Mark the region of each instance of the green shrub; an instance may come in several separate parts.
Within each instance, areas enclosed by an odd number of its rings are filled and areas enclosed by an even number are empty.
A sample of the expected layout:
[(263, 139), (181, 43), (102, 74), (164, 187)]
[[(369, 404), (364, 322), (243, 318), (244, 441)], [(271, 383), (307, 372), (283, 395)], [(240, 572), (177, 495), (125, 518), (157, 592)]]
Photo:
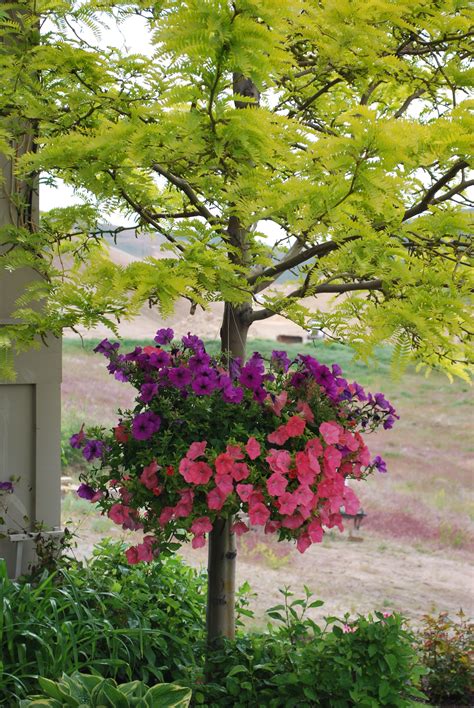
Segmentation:
[(429, 698), (433, 703), (454, 702), (458, 705), (473, 705), (474, 701), (473, 663), (474, 651), (474, 624), (466, 619), (462, 611), (457, 614), (458, 621), (452, 620), (445, 611), (437, 616), (429, 615), (424, 616), (424, 625), (418, 636), (418, 644), (422, 663), (426, 666), (428, 671), (423, 680), (424, 689)]
[(205, 686), (195, 686), (195, 703), (212, 707), (229, 706), (239, 707), (264, 705), (273, 708), (328, 706), (332, 708), (394, 706), (411, 706), (414, 698), (424, 697), (417, 687), (421, 673), (413, 646), (413, 637), (404, 626), (403, 619), (398, 615), (385, 616), (380, 613), (366, 617), (359, 616), (357, 620), (350, 623), (329, 617), (322, 629), (306, 616), (308, 609), (322, 605), (321, 601), (312, 602), (309, 590), (305, 599), (292, 600), (289, 591), (283, 591), (284, 603), (269, 610), (269, 616), (280, 622), (279, 626), (269, 628), (269, 633), (244, 636), (214, 652), (206, 669), (210, 680)]
[(196, 641), (204, 637), (205, 583), (203, 576), (175, 557), (148, 565), (127, 566), (123, 559), (123, 545), (104, 541), (95, 551), (90, 563), (59, 570), (54, 574), (44, 573), (38, 584), (8, 581), (4, 564), (0, 566), (0, 601), (1, 609), (0, 632), (0, 705), (14, 705), (13, 697), (22, 698), (37, 689), (37, 675), (53, 679), (78, 670), (95, 671), (123, 682), (138, 679), (150, 684), (172, 680), (195, 664), (202, 666), (203, 657), (196, 650)]
[(188, 708), (191, 698), (191, 690), (172, 684), (158, 684), (149, 688), (139, 681), (135, 681), (119, 685), (112, 679), (105, 679), (101, 676), (81, 674), (76, 672), (71, 676), (63, 675), (60, 681), (56, 682), (40, 677), (39, 682), (43, 695), (37, 695), (20, 701), (19, 708), (29, 708), (36, 705), (46, 706), (54, 708), (87, 706), (91, 708), (132, 708)]

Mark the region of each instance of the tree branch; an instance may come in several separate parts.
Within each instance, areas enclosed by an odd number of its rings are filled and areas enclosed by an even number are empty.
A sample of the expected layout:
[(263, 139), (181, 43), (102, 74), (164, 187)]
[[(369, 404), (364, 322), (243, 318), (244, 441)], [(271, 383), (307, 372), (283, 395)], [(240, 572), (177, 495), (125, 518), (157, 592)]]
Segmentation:
[(402, 220), (403, 222), (425, 211), (429, 205), (433, 203), (436, 193), (441, 189), (460, 171), (468, 166), (468, 163), (464, 160), (459, 160), (441, 177), (426, 191), (422, 199), (416, 204), (406, 210)]
[[(319, 244), (316, 244), (291, 257), (288, 257), (279, 263), (266, 269), (262, 273), (250, 275), (247, 280), (249, 285), (253, 285), (257, 280), (264, 279), (265, 281), (270, 280), (275, 276), (280, 274), (303, 263), (309, 259), (316, 256), (321, 257), (339, 248), (341, 244), (330, 241)], [(262, 289), (261, 287), (257, 292)]]
[(162, 176), (184, 193), (199, 213), (202, 216), (210, 223), (214, 225), (219, 223), (218, 219), (214, 216), (200, 200), (189, 183), (185, 180), (173, 174), (157, 163), (153, 163), (152, 168), (153, 170)]

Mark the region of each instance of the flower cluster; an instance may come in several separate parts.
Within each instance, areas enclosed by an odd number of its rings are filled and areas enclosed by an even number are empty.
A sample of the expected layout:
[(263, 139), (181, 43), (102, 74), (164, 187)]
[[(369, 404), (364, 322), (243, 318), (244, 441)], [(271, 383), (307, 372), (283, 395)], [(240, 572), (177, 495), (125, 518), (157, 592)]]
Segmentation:
[(104, 514), (126, 529), (144, 530), (144, 541), (126, 552), (130, 563), (145, 561), (192, 536), (193, 548), (203, 546), (216, 518), (233, 518), (233, 531), (239, 535), (247, 532), (250, 526), (259, 526), (283, 539), (295, 539), (300, 553), (323, 539), (324, 528), (342, 527), (341, 510), (353, 515), (360, 509), (358, 499), (346, 479), (360, 479), (375, 470), (386, 472), (386, 465), (380, 455), (372, 459), (361, 434), (380, 427), (391, 428), (398, 414), (382, 394), (367, 394), (359, 384), (347, 382), (336, 363), (330, 368), (305, 354), (291, 361), (285, 352), (274, 351), (267, 365), (261, 355), (255, 352), (245, 364), (238, 359), (212, 358), (199, 338), (188, 333), (178, 344), (171, 329), (158, 330), (154, 344), (122, 354), (118, 344), (103, 340), (95, 349), (107, 357), (109, 372), (119, 380), (130, 383), (138, 390), (135, 409), (123, 412), (111, 433), (97, 427), (85, 433), (83, 428), (71, 438), (71, 445), (81, 449), (86, 460), (94, 463), (77, 492), (80, 496), (98, 504)]

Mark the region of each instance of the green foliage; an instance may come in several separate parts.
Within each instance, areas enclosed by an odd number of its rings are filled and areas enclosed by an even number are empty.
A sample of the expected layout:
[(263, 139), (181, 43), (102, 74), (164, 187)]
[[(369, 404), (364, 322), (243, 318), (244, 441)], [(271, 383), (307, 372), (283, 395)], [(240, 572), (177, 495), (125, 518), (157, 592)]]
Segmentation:
[(472, 705), (474, 694), (473, 669), (474, 635), (474, 624), (468, 620), (461, 610), (456, 621), (451, 619), (445, 611), (437, 616), (425, 615), (423, 626), (417, 637), (418, 646), (421, 660), (428, 670), (423, 680), (424, 691), (433, 703), (455, 702), (456, 705)]
[(4, 564), (0, 581), (1, 622), (0, 627), (0, 703), (12, 706), (15, 695), (21, 698), (37, 690), (37, 676), (58, 680), (63, 672), (69, 674), (75, 671), (94, 672), (121, 682), (139, 680), (149, 684), (172, 680), (202, 661), (202, 654), (195, 650), (196, 642), (204, 645), (204, 578), (175, 557), (145, 566), (130, 567), (123, 564), (123, 546), (105, 541), (95, 549), (92, 559), (85, 565), (77, 563), (68, 569), (60, 569), (54, 574), (44, 573), (39, 582), (34, 584), (26, 580), (19, 583), (8, 580)]
[[(20, 322), (4, 327), (0, 347), (0, 377), (12, 376), (11, 352), (29, 348), (49, 331), (59, 336), (64, 327), (106, 325), (113, 329), (118, 319), (133, 315), (147, 302), (169, 315), (177, 298), (184, 295), (195, 307), (221, 300), (233, 303), (242, 329), (277, 312), (305, 326), (324, 328), (366, 358), (382, 342), (395, 343), (394, 369), (401, 371), (409, 360), (465, 377), (472, 358), (469, 342), (472, 331), (471, 216), (468, 198), (472, 112), (467, 92), (472, 82), (469, 41), (472, 35), (468, 0), (404, 0), (388, 3), (383, 0), (234, 0), (163, 0), (150, 6), (148, 2), (49, 0), (38, 5), (27, 0), (9, 4), (0, 19), (0, 64), (2, 75), (0, 146), (18, 180), (5, 188), (18, 217), (0, 231), (0, 266), (6, 273), (34, 267), (40, 280), (22, 290), (14, 313)], [(164, 258), (150, 258), (122, 267), (112, 262), (101, 240), (105, 215), (118, 210), (134, 216), (137, 233), (154, 230), (163, 242)], [(151, 56), (95, 47), (102, 27), (139, 15), (154, 42)], [(84, 197), (80, 207), (53, 210), (37, 224), (30, 212), (31, 195), (40, 171), (50, 184), (61, 177)], [(274, 287), (276, 277), (291, 272), (296, 288), (284, 292)], [(277, 229), (280, 241), (275, 246), (262, 239), (263, 221)], [(338, 295), (329, 310), (320, 298), (326, 293)], [(97, 36), (88, 43), (83, 39), (85, 26)], [(49, 20), (39, 38), (39, 15)]]
[(413, 638), (399, 615), (385, 616), (379, 613), (351, 621), (328, 617), (323, 629), (307, 616), (309, 609), (323, 605), (322, 601), (314, 600), (306, 588), (306, 598), (294, 600), (291, 592), (283, 589), (283, 603), (268, 610), (269, 616), (281, 625), (269, 627), (269, 633), (243, 636), (212, 654), (209, 659), (208, 674), (213, 680), (205, 686), (195, 688), (195, 703), (209, 706), (234, 706), (238, 708), (251, 705), (264, 705), (273, 708), (327, 706), (343, 708), (356, 705), (371, 708), (382, 706), (412, 706), (414, 698), (424, 697), (417, 687), (421, 673), (412, 644)]
[(188, 708), (191, 698), (191, 690), (172, 684), (157, 684), (150, 688), (138, 681), (129, 682), (119, 685), (112, 679), (105, 679), (101, 676), (84, 674), (77, 672), (69, 676), (63, 674), (61, 680), (56, 682), (40, 677), (39, 683), (44, 695), (32, 696), (19, 702), (19, 708), (29, 708), (33, 706), (50, 706), (50, 708), (60, 708), (64, 706), (78, 707), (86, 705), (91, 708), (102, 708), (106, 706), (113, 708), (130, 708), (134, 706), (138, 708)]

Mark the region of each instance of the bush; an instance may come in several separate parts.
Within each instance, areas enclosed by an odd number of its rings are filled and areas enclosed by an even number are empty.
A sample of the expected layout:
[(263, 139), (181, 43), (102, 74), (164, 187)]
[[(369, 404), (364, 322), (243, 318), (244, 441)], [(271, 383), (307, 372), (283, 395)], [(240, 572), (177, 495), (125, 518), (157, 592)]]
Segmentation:
[(54, 574), (45, 573), (37, 585), (27, 582), (14, 582), (7, 579), (5, 567), (0, 565), (0, 601), (3, 620), (0, 625), (0, 705), (14, 705), (13, 698), (26, 696), (37, 689), (37, 675), (57, 680), (62, 674), (80, 670), (95, 671), (123, 682), (138, 679), (150, 684), (171, 680), (195, 664), (202, 666), (203, 656), (195, 652), (196, 641), (204, 637), (205, 583), (203, 576), (175, 557), (145, 566), (129, 566), (123, 563), (123, 544), (104, 542), (94, 550), (94, 556), (88, 564), (77, 563), (69, 569), (60, 569)]
[(459, 705), (473, 705), (474, 693), (473, 673), (474, 639), (473, 635), (474, 625), (466, 619), (462, 611), (457, 614), (458, 621), (452, 620), (445, 611), (437, 616), (425, 615), (423, 628), (418, 637), (418, 644), (422, 663), (427, 667), (428, 671), (423, 680), (424, 689), (430, 700), (434, 703), (450, 702)]
[(313, 602), (308, 590), (304, 599), (292, 600), (292, 593), (284, 590), (284, 603), (268, 610), (269, 616), (281, 623), (265, 633), (243, 636), (214, 652), (208, 664), (208, 672), (211, 682), (195, 689), (195, 703), (212, 707), (263, 705), (273, 708), (328, 706), (332, 708), (393, 706), (402, 707), (412, 705), (412, 699), (425, 697), (417, 688), (421, 672), (413, 646), (413, 636), (406, 629), (402, 618), (395, 614), (388, 616), (376, 612), (374, 616), (362, 617), (351, 623), (332, 617), (327, 618), (323, 629), (306, 616), (308, 609), (323, 605), (321, 601)]

